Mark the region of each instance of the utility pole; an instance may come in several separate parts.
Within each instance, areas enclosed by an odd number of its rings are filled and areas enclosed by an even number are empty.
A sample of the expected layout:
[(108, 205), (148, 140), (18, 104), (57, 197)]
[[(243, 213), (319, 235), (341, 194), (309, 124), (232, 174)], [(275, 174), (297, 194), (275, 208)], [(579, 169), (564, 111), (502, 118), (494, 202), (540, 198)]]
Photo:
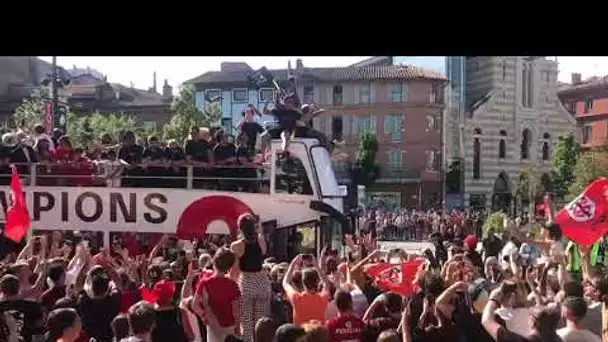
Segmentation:
[(57, 60), (57, 56), (52, 56), (52, 64), (51, 85), (51, 89), (52, 109), (53, 119), (52, 117), (53, 128), (58, 128), (57, 122), (58, 120), (58, 85)]
[(57, 65), (57, 57), (52, 55), (52, 67), (50, 84), (51, 88), (51, 93), (52, 119), (51, 121), (53, 129), (57, 129), (61, 130), (62, 134), (66, 134), (67, 132), (66, 126), (67, 122), (67, 110), (64, 104), (60, 105), (59, 100), (59, 89), (64, 87), (65, 85), (69, 84), (69, 79), (65, 79), (59, 73)]

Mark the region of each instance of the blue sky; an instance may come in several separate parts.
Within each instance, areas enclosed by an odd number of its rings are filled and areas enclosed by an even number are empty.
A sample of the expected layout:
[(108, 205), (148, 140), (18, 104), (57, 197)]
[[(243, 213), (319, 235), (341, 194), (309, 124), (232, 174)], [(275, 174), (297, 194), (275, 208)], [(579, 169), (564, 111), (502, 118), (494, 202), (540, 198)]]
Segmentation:
[[(170, 84), (175, 87), (185, 81), (208, 71), (219, 70), (222, 61), (239, 61), (248, 63), (254, 68), (265, 66), (269, 68), (286, 68), (288, 59), (292, 61), (292, 66), (295, 66), (295, 59), (301, 58), (305, 66), (318, 67), (345, 66), (369, 57), (366, 56), (351, 57), (305, 57), (58, 57), (58, 64), (66, 68), (71, 68), (75, 66), (82, 68), (89, 66), (107, 75), (109, 81), (128, 85), (132, 82), (136, 88), (148, 89), (152, 84), (153, 74), (156, 70), (158, 86), (161, 87), (165, 78)], [(569, 82), (571, 73), (578, 72), (582, 74), (583, 79), (591, 76), (608, 74), (608, 57), (558, 57), (560, 68), (559, 80), (563, 82)], [(52, 57), (40, 57), (50, 62)]]

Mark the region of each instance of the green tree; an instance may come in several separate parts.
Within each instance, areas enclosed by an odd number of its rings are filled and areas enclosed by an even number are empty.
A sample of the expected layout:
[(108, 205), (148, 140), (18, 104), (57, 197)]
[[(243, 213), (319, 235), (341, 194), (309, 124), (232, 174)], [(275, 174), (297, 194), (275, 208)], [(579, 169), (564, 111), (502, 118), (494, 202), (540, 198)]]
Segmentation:
[(101, 139), (102, 135), (109, 134), (114, 141), (119, 141), (123, 132), (130, 130), (134, 132), (138, 137), (145, 138), (149, 135), (157, 133), (146, 128), (139, 124), (135, 116), (122, 114), (117, 114), (113, 113), (107, 114), (96, 113), (83, 116), (78, 116), (69, 112), (67, 122), (69, 134), (75, 145), (85, 147), (91, 141)]
[(189, 86), (185, 86), (180, 90), (180, 94), (174, 100), (172, 107), (172, 113), (170, 121), (163, 128), (165, 140), (175, 139), (179, 142), (183, 142), (187, 137), (190, 131), (190, 127), (194, 125), (201, 127), (210, 127), (219, 124), (222, 116), (220, 104), (216, 103), (206, 103), (203, 112), (196, 107), (195, 98), (195, 89)]
[(558, 200), (563, 200), (569, 189), (575, 179), (574, 170), (579, 154), (579, 146), (572, 134), (558, 137), (557, 142), (551, 163), (551, 177), (553, 186), (553, 190)]
[(581, 153), (578, 157), (575, 165), (573, 169), (573, 173), (574, 177), (572, 182), (569, 187), (565, 197), (565, 201), (570, 201), (580, 194), (590, 183), (599, 177), (608, 177), (608, 151), (604, 149), (598, 149)]
[(357, 158), (351, 169), (352, 178), (355, 184), (368, 186), (373, 184), (380, 174), (380, 167), (376, 163), (376, 156), (378, 149), (378, 144), (375, 135), (372, 133), (365, 133), (360, 136), (359, 147), (357, 154)]
[(530, 213), (534, 213), (533, 206), (534, 204), (543, 198), (544, 194), (552, 190), (552, 185), (549, 178), (543, 177), (543, 174), (538, 172), (540, 166), (534, 167), (527, 167), (521, 174), (517, 184), (516, 195), (520, 202), (521, 210), (525, 206), (529, 206)]
[(32, 132), (35, 125), (42, 124), (45, 122), (45, 103), (48, 98), (48, 90), (45, 88), (40, 88), (34, 92), (31, 96), (23, 99), (21, 104), (15, 109), (13, 118), (17, 126), (28, 132)]

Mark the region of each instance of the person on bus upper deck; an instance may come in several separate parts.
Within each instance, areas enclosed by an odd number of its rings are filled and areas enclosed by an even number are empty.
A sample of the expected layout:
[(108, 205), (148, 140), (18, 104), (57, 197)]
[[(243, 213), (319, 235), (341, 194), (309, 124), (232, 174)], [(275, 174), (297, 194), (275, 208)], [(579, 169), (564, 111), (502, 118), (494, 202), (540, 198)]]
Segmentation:
[[(191, 131), (192, 139), (187, 141), (185, 147), (185, 153), (187, 162), (194, 166), (194, 177), (209, 177), (210, 173), (207, 169), (212, 168), (214, 160), (213, 155), (213, 146), (210, 145), (208, 140), (209, 136), (209, 130), (204, 128), (200, 129), (194, 136), (194, 132)], [(194, 188), (202, 188), (204, 184), (209, 184), (209, 180), (194, 180)], [(195, 127), (193, 125), (192, 130), (194, 131)]]
[(249, 104), (245, 108), (242, 113), (243, 118), (236, 124), (237, 131), (241, 132), (247, 135), (247, 147), (253, 151), (255, 151), (255, 147), (257, 142), (257, 138), (258, 134), (262, 134), (264, 132), (264, 128), (255, 120), (254, 115), (256, 114), (261, 117), (261, 113), (253, 105)]
[[(234, 171), (238, 171), (233, 167), (236, 162), (236, 148), (234, 144), (228, 141), (228, 137), (221, 129), (215, 133), (215, 139), (217, 143), (214, 147), (214, 160), (217, 166), (214, 171), (214, 175), (221, 178), (230, 178), (239, 177), (239, 173)], [(234, 181), (222, 181), (219, 185), (221, 190), (232, 191), (236, 190)]]
[(159, 178), (166, 174), (166, 154), (157, 136), (152, 135), (148, 137), (148, 146), (143, 153), (143, 166), (146, 177), (159, 177), (157, 178), (146, 179), (146, 183), (154, 187), (164, 187), (170, 180)]
[(242, 178), (252, 179), (251, 181), (247, 180), (238, 182), (240, 187), (246, 190), (253, 191), (257, 190), (257, 184), (254, 179), (257, 179), (257, 172), (254, 167), (254, 151), (250, 149), (249, 145), (248, 136), (245, 132), (240, 132), (236, 141), (236, 163), (239, 167), (237, 177)]
[(178, 145), (176, 139), (170, 139), (167, 143), (164, 153), (165, 153), (165, 160), (170, 164), (169, 175), (177, 178), (167, 181), (167, 185), (174, 188), (185, 188), (185, 181), (186, 171), (183, 167), (185, 159), (184, 149)]
[(90, 159), (85, 156), (83, 148), (75, 148), (71, 156), (72, 170), (72, 174), (76, 176), (71, 183), (78, 186), (92, 186), (93, 180), (92, 181), (93, 168), (93, 164)]
[(143, 157), (143, 148), (135, 143), (136, 139), (135, 134), (131, 131), (126, 131), (123, 136), (122, 142), (118, 152), (118, 159), (123, 161), (128, 164), (123, 172), (123, 176), (128, 176), (122, 179), (122, 185), (129, 187), (138, 187), (141, 183), (141, 179), (131, 178), (128, 177), (137, 177), (141, 172), (140, 164), (141, 164)]
[(37, 162), (37, 157), (32, 147), (22, 144), (20, 140), (16, 134), (11, 133), (7, 133), (2, 136), (2, 143), (6, 146), (9, 151), (10, 161), (12, 163), (19, 164), (15, 166), (20, 174), (25, 174), (29, 173), (29, 167), (27, 164)]

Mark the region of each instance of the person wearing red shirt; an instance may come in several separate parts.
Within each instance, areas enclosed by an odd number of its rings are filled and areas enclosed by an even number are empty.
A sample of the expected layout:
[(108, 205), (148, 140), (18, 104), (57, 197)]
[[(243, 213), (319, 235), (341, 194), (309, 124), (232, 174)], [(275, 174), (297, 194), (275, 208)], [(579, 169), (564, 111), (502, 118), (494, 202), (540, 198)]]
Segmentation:
[(213, 259), (214, 274), (209, 277), (202, 277), (197, 287), (194, 300), (197, 305), (202, 304), (203, 309), (207, 323), (207, 342), (224, 342), (227, 336), (235, 334), (240, 320), (240, 302), (241, 294), (237, 283), (226, 276), (234, 264), (236, 259), (235, 254), (229, 250), (221, 247), (216, 253)]
[(336, 293), (334, 301), (338, 311), (338, 316), (326, 322), (326, 328), (328, 332), (330, 342), (359, 342), (363, 341), (363, 336), (365, 325), (361, 318), (360, 318), (353, 313), (353, 303), (351, 293), (341, 290)]
[(74, 176), (72, 183), (77, 186), (93, 186), (93, 180), (92, 176), (93, 172), (93, 163), (85, 156), (82, 148), (73, 149), (71, 156), (71, 171)]

